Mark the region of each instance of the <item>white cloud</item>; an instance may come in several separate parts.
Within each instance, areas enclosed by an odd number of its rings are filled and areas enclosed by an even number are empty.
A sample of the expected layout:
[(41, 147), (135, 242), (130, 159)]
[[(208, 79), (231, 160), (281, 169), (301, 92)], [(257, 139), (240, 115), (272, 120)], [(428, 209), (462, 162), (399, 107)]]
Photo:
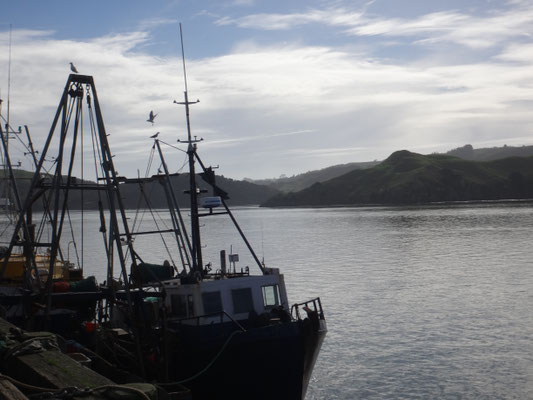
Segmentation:
[(255, 0), (233, 0), (232, 3), (232, 5), (239, 6), (251, 6), (255, 4)]
[(492, 10), (484, 10), (486, 15), (478, 15), (457, 11), (444, 11), (429, 13), (412, 19), (402, 18), (392, 18), (370, 14), (366, 12), (367, 6), (357, 10), (352, 10), (345, 7), (321, 9), (309, 9), (304, 12), (279, 14), (253, 14), (237, 18), (225, 17), (220, 18), (215, 22), (220, 25), (233, 25), (243, 28), (249, 28), (265, 30), (288, 30), (300, 26), (310, 24), (317, 24), (342, 28), (344, 34), (358, 36), (412, 37), (414, 43), (424, 44), (442, 42), (448, 42), (460, 44), (472, 48), (485, 48), (500, 44), (509, 38), (530, 36), (530, 28), (533, 22), (533, 6), (530, 1), (515, 2), (513, 7), (507, 8), (514, 3), (502, 4)]
[(526, 44), (511, 44), (504, 49), (497, 57), (498, 58), (505, 61), (518, 62), (522, 62), (528, 64), (533, 60), (533, 43), (528, 43)]
[(363, 14), (360, 12), (354, 12), (343, 9), (330, 9), (324, 10), (316, 9), (312, 9), (305, 12), (288, 14), (254, 14), (238, 18), (223, 17), (214, 22), (219, 25), (236, 25), (242, 28), (249, 28), (269, 30), (287, 30), (295, 27), (312, 23), (318, 23), (335, 26), (349, 26), (357, 22)]
[(176, 24), (179, 21), (175, 18), (164, 18), (158, 17), (160, 18), (151, 18), (141, 21), (139, 25), (139, 28), (141, 31), (148, 30), (158, 27), (166, 25)]
[[(517, 9), (475, 17), (454, 11), (428, 14), (414, 19), (380, 18), (340, 9), (281, 15), (258, 15), (218, 22), (251, 27), (286, 29), (292, 24), (323, 23), (338, 26), (362, 37), (381, 35), (392, 41), (407, 35), (431, 43), (442, 41), (489, 49), (483, 58), (466, 57), (454, 47), (434, 48), (431, 54), (406, 61), (378, 58), (365, 45), (357, 48), (307, 45), (301, 43), (260, 45), (251, 40), (236, 43), (231, 52), (220, 56), (188, 60), (189, 93), (192, 100), (200, 97), (201, 103), (191, 107), (192, 133), (207, 140), (200, 145), (206, 163), (220, 164), (223, 175), (234, 177), (264, 177), (291, 174), (340, 163), (381, 159), (400, 148), (442, 151), (465, 144), (516, 143), (530, 137), (529, 99), (533, 99), (532, 78), (533, 47), (522, 35), (532, 16), (523, 2)], [(181, 61), (177, 58), (158, 58), (144, 52), (144, 48), (153, 38), (145, 31), (99, 37), (83, 41), (54, 39), (51, 31), (14, 31), (12, 86), (12, 122), (29, 125), (37, 147), (44, 141), (69, 71), (68, 62), (73, 61), (82, 73), (94, 76), (118, 171), (133, 175), (147, 157), (152, 143), (149, 136), (159, 130), (161, 138), (171, 144), (185, 137), (184, 110), (171, 102), (182, 97)], [(7, 65), (7, 33), (0, 36), (0, 65)], [(145, 121), (150, 110), (160, 113), (153, 127)], [(174, 154), (177, 167), (183, 164), (183, 152)]]

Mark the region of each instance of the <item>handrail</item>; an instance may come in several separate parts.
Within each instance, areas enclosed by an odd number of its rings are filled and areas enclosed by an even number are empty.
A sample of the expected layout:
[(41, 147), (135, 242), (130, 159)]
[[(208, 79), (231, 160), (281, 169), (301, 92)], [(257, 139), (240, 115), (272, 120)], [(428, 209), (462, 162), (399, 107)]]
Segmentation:
[(224, 310), (223, 310), (219, 312), (210, 313), (197, 316), (186, 317), (175, 320), (176, 322), (181, 324), (183, 321), (188, 320), (195, 320), (196, 318), (196, 325), (199, 326), (200, 324), (200, 319), (203, 318), (208, 318), (217, 316), (221, 316), (220, 317), (221, 322), (223, 322), (224, 316), (227, 316), (229, 320), (235, 324), (242, 332), (246, 332), (246, 330), (243, 326)]
[[(318, 297), (301, 303), (297, 303), (291, 306), (291, 317), (295, 315), (298, 320), (302, 320), (299, 310), (301, 306), (306, 312), (311, 311), (315, 311), (321, 320), (325, 320), (320, 298)], [(312, 303), (312, 309), (308, 306)]]

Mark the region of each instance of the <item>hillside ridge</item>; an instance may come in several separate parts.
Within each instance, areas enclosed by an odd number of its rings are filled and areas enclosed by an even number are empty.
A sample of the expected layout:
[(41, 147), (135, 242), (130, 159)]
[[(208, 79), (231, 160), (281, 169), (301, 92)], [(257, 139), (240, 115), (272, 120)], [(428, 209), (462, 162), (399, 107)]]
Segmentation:
[(416, 204), (438, 202), (507, 199), (520, 199), (533, 197), (533, 156), (525, 157), (513, 157), (491, 161), (471, 161), (444, 154), (423, 155), (405, 150), (401, 150), (393, 153), (380, 164), (372, 168), (361, 170), (355, 170), (325, 182), (319, 182), (301, 191), (276, 195), (261, 205), (266, 206), (310, 206), (386, 204)]

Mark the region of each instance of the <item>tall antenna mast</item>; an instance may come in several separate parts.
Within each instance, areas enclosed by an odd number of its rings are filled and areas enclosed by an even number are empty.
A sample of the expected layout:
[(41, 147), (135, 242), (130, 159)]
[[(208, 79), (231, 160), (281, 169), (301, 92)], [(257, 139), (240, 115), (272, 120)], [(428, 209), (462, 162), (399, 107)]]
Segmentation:
[(203, 268), (200, 231), (198, 204), (198, 190), (196, 182), (195, 169), (196, 147), (196, 143), (204, 139), (197, 139), (192, 137), (190, 125), (190, 117), (189, 108), (190, 104), (199, 103), (199, 99), (191, 103), (188, 99), (188, 91), (186, 70), (184, 50), (182, 27), (180, 22), (180, 36), (182, 55), (182, 60), (184, 79), (184, 102), (178, 102), (174, 100), (175, 104), (185, 105), (186, 113), (187, 135), (187, 141), (177, 140), (179, 142), (188, 144), (187, 155), (188, 153), (189, 175), (189, 187), (191, 214), (191, 224), (192, 246), (191, 245), (192, 270), (194, 274), (199, 276), (200, 280), (203, 276)]
[[(9, 38), (8, 67), (8, 81), (7, 104), (7, 109), (5, 129), (6, 134), (4, 138), (5, 154), (2, 155), (3, 178), (5, 181), (2, 196), (2, 202), (6, 202), (2, 206), (8, 210), (7, 215), (10, 220), (14, 217), (11, 213), (12, 183), (8, 177), (8, 173), (11, 173), (11, 166), (9, 158), (9, 142), (12, 131), (10, 124), (10, 97), (11, 77), (12, 31), (12, 26), (10, 23)], [(0, 125), (2, 122), (0, 118)]]
[(179, 24), (180, 32), (181, 49), (182, 55), (182, 60), (184, 79), (184, 86), (185, 92), (188, 92), (187, 80), (186, 67), (185, 63), (184, 46), (182, 30), (182, 25), (181, 23)]
[[(10, 97), (11, 75), (11, 65), (12, 43), (12, 24), (10, 24), (9, 43), (9, 51), (8, 72), (8, 85), (7, 104), (7, 108), (6, 131), (8, 131), (8, 135), (9, 135), (10, 117)], [(8, 145), (9, 141), (9, 136), (7, 142)]]

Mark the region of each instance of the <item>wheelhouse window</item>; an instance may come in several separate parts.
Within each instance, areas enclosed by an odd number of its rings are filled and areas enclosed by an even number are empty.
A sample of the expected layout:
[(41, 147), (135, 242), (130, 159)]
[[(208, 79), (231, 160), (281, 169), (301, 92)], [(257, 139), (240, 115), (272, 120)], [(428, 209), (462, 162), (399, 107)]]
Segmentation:
[(214, 292), (208, 292), (202, 293), (202, 297), (204, 312), (206, 314), (217, 313), (223, 311), (221, 296), (220, 291)]
[(170, 296), (171, 302), (171, 310), (173, 315), (183, 318), (188, 317), (194, 315), (193, 300), (193, 295), (178, 295), (174, 294)]
[(232, 296), (234, 309), (234, 313), (245, 313), (254, 310), (251, 288), (244, 288), (240, 289), (232, 289)]
[(265, 307), (274, 307), (280, 305), (280, 298), (279, 287), (276, 283), (275, 285), (270, 285), (262, 286), (262, 288), (263, 302)]
[(171, 298), (171, 306), (172, 314), (179, 317), (187, 317), (187, 307), (186, 296), (184, 295), (174, 295), (174, 294), (170, 296)]

